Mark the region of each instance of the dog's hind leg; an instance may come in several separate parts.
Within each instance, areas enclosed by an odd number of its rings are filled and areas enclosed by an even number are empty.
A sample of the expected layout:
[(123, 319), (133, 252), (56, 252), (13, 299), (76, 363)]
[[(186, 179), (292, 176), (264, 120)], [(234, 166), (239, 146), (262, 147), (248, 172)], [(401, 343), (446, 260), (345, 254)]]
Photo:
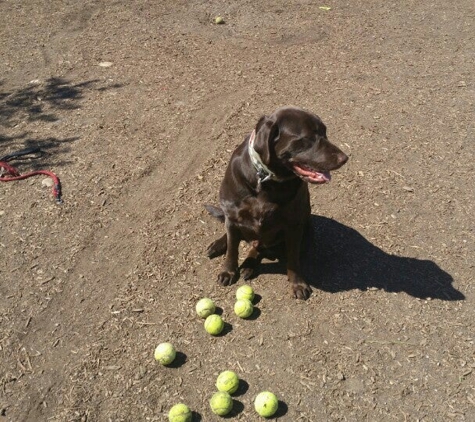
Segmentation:
[(241, 265), (240, 269), (240, 273), (244, 280), (249, 280), (256, 276), (256, 271), (259, 264), (262, 258), (258, 250), (254, 247), (252, 247), (249, 252), (248, 255)]
[(225, 254), (227, 250), (227, 235), (225, 232), (225, 234), (210, 244), (207, 249), (207, 256), (211, 259)]

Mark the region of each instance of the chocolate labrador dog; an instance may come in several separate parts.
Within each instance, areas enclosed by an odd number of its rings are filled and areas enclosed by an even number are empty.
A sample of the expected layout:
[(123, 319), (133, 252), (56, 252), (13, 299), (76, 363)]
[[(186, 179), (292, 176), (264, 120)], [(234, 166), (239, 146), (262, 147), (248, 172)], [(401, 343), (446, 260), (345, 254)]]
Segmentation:
[(242, 240), (250, 242), (251, 248), (239, 271), (244, 279), (249, 279), (254, 275), (257, 265), (264, 256), (273, 260), (280, 249), (285, 252), (287, 271), (293, 296), (300, 299), (308, 299), (312, 290), (300, 273), (300, 249), (305, 229), (311, 213), (308, 184), (322, 184), (330, 181), (330, 171), (338, 169), (347, 162), (348, 156), (327, 140), (326, 127), (318, 116), (296, 107), (283, 107), (268, 116), (261, 117), (253, 131), (233, 153), (220, 188), (220, 207), (205, 206), (209, 213), (225, 223), (226, 233), (209, 246), (207, 252), (210, 258), (226, 254), (223, 270), (218, 277), (218, 282), (225, 286), (233, 283), (239, 275), (238, 254), (239, 245)]

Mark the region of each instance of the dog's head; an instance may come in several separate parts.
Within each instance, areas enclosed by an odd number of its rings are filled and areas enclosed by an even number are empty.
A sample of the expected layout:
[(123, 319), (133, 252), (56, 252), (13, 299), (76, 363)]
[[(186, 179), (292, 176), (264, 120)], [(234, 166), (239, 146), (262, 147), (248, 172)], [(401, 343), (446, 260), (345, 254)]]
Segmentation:
[(298, 108), (292, 107), (285, 107), (277, 110), (270, 116), (263, 116), (257, 124), (254, 148), (261, 157), (262, 161), (277, 175), (284, 178), (294, 174), (307, 182), (317, 184), (328, 182), (331, 178), (330, 171), (338, 169), (347, 162), (348, 156), (326, 138), (326, 127), (318, 116)]

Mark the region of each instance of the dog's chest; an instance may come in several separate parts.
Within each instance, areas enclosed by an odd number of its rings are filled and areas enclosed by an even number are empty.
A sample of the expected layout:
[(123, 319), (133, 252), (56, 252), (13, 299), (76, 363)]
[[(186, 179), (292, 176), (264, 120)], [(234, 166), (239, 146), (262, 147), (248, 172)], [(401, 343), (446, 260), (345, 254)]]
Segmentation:
[(281, 229), (282, 215), (282, 211), (278, 204), (273, 203), (258, 197), (247, 197), (239, 205), (228, 213), (228, 217), (232, 224), (239, 228), (243, 236), (247, 240), (253, 240), (262, 238), (273, 234)]

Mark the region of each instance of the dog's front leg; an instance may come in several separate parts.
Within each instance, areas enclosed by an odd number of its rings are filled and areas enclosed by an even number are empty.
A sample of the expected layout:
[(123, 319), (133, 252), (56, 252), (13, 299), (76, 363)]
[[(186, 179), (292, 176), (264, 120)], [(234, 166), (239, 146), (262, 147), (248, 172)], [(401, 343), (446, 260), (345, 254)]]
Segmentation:
[(298, 225), (293, 225), (288, 228), (285, 233), (286, 250), (287, 258), (287, 272), (288, 278), (291, 284), (291, 290), (294, 297), (300, 299), (307, 300), (311, 294), (311, 287), (304, 280), (301, 275), (300, 264), (300, 250), (305, 226), (303, 223)]
[(238, 261), (239, 245), (241, 238), (240, 232), (227, 218), (225, 223), (227, 235), (227, 241), (226, 256), (222, 272), (218, 276), (218, 282), (225, 286), (231, 285), (235, 280), (237, 275), (238, 269)]

